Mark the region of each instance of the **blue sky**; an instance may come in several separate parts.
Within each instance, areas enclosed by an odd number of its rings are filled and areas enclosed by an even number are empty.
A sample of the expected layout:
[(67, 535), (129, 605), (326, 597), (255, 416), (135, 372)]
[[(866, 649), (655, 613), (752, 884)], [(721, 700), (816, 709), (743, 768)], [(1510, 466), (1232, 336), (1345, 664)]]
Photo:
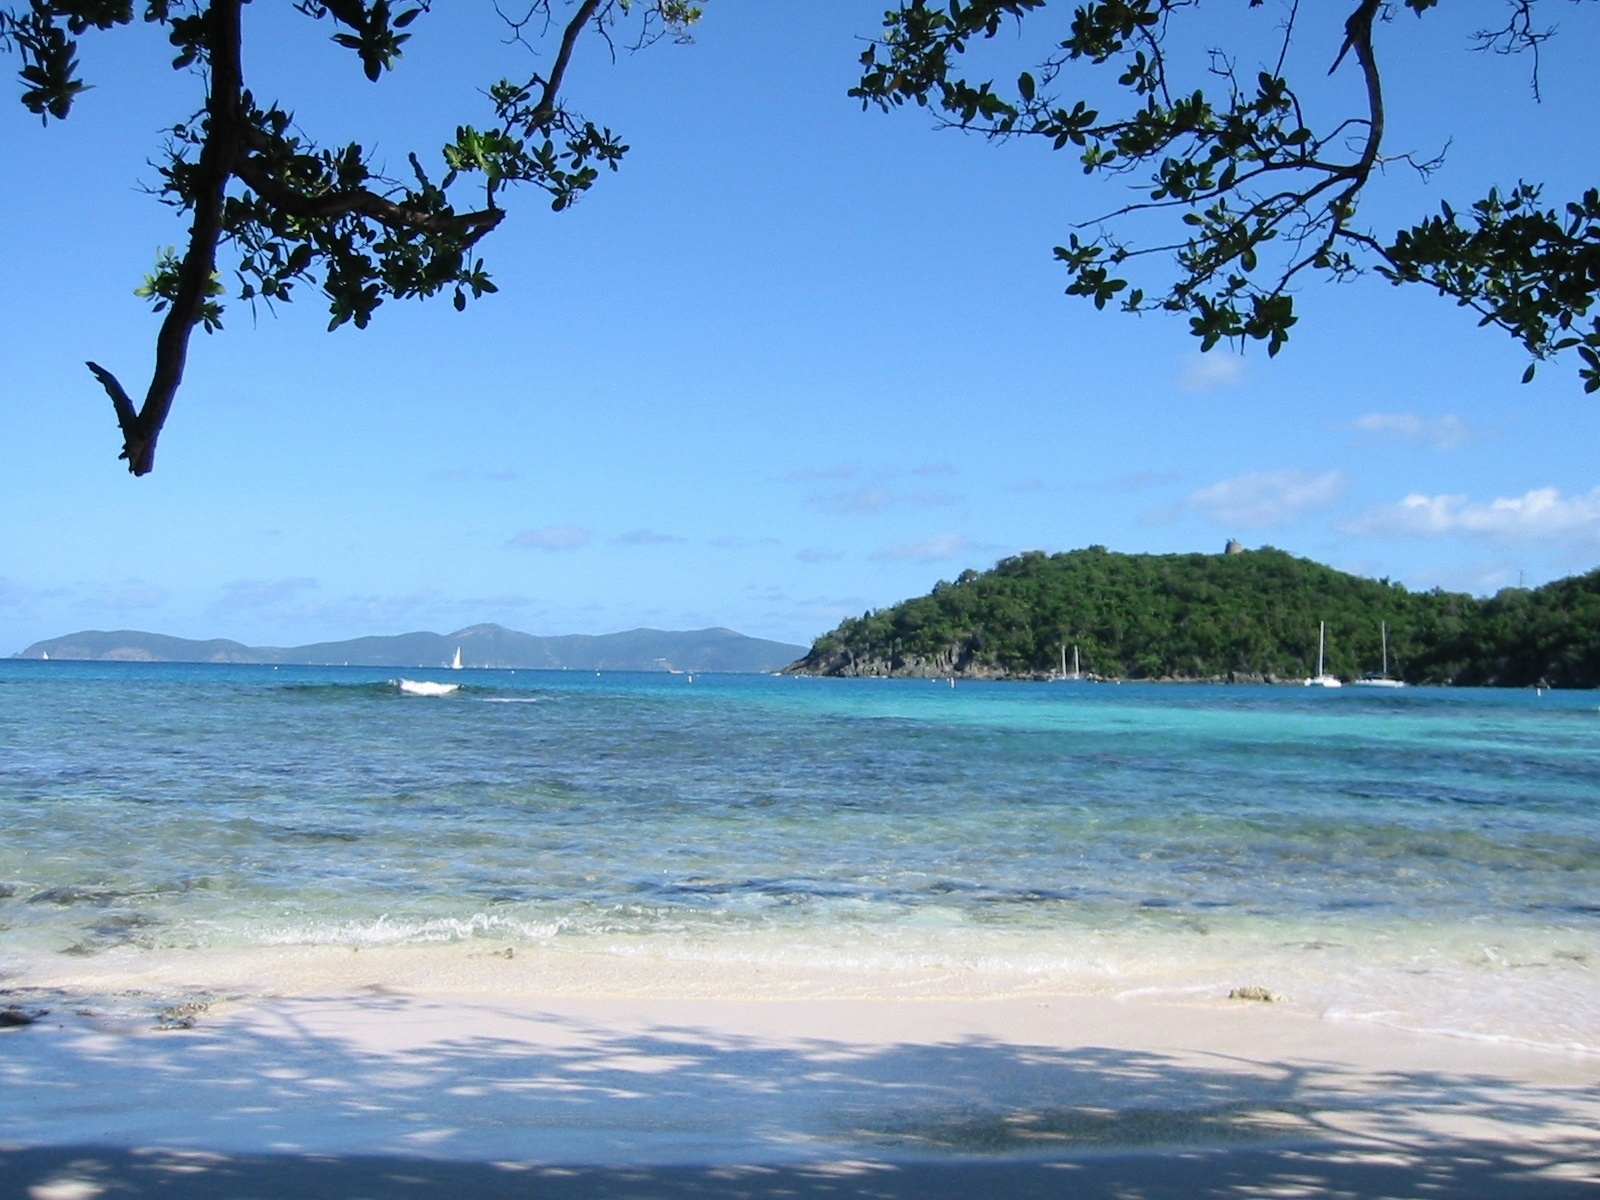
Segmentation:
[[(588, 44), (571, 79), (575, 106), (623, 132), (633, 151), (573, 212), (556, 215), (529, 192), (484, 248), (501, 292), (457, 315), (446, 302), (384, 306), (370, 330), (330, 333), (314, 295), (257, 322), (235, 305), (222, 335), (195, 338), (189, 375), (149, 478), (124, 473), (110, 406), (81, 365), (92, 357), (143, 389), (157, 322), (130, 290), (185, 227), (140, 190), (164, 127), (190, 110), (198, 83), (165, 67), (169, 48), (146, 30), (88, 39), (82, 57), (92, 90), (69, 122), (44, 129), (13, 101), (0, 110), (8, 172), (0, 188), (0, 321), (7, 349), (0, 412), (7, 462), (0, 498), (0, 652), (76, 628), (136, 628), (277, 644), (495, 620), (537, 634), (716, 625), (801, 643), (853, 614), (1024, 548), (1215, 552), (1230, 535), (1415, 585), (1483, 591), (1590, 569), (1600, 557), (1600, 398), (1583, 396), (1571, 363), (1548, 366), (1526, 387), (1517, 348), (1441, 299), (1372, 281), (1308, 288), (1286, 351), (1200, 357), (1181, 320), (1106, 314), (1068, 296), (1049, 249), (1115, 196), (1058, 155), (933, 131), (924, 113), (866, 114), (844, 95), (883, 0), (712, 4), (695, 43), (609, 59)], [(1467, 36), (1502, 7), (1487, 0), (1384, 29), (1393, 150), (1450, 150), (1446, 168), (1427, 185), (1392, 167), (1362, 211), (1380, 231), (1519, 177), (1545, 181), (1556, 199), (1590, 186), (1600, 95), (1595, 13), (1561, 5), (1562, 36), (1545, 52), (1545, 103), (1531, 103), (1525, 62), (1466, 53)], [(525, 49), (503, 46), (488, 3), (447, 0), (422, 22), (399, 72), (375, 87), (283, 0), (259, 0), (248, 9), (246, 78), (326, 141), (355, 136), (397, 163), (483, 113), (478, 87), (530, 68)]]

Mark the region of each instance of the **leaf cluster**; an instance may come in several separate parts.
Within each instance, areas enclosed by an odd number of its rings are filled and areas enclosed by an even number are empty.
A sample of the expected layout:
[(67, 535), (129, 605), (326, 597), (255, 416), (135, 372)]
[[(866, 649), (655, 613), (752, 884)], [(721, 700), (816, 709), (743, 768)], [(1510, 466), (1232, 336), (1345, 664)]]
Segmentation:
[[(1080, 225), (1054, 253), (1068, 273), (1067, 293), (1135, 313), (1156, 310), (1185, 315), (1205, 350), (1222, 341), (1262, 341), (1276, 355), (1296, 323), (1294, 290), (1305, 277), (1345, 280), (1374, 265), (1393, 282), (1427, 282), (1473, 306), (1524, 344), (1537, 359), (1577, 346), (1588, 390), (1597, 388), (1594, 334), (1549, 337), (1551, 322), (1563, 331), (1587, 309), (1593, 291), (1569, 282), (1565, 271), (1586, 269), (1591, 218), (1533, 229), (1526, 186), (1483, 209), (1470, 235), (1446, 218), (1384, 240), (1357, 223), (1358, 204), (1376, 168), (1401, 161), (1427, 178), (1442, 160), (1384, 153), (1384, 97), (1374, 29), (1393, 14), (1381, 0), (1346, 0), (1343, 44), (1327, 50), (1335, 71), (1347, 60), (1360, 75), (1362, 103), (1341, 117), (1314, 123), (1287, 70), (1300, 6), (1291, 0), (1270, 39), (1276, 54), (1248, 72), (1224, 50), (1212, 49), (1202, 78), (1180, 80), (1173, 64), (1173, 47), (1204, 36), (1196, 0), (1089, 0), (1047, 9), (1047, 0), (904, 0), (886, 14), (881, 35), (861, 56), (861, 75), (850, 95), (886, 110), (910, 104), (932, 110), (941, 124), (1001, 140), (1034, 139), (1075, 156), (1085, 174), (1132, 184), (1141, 196)], [(1059, 12), (1049, 57), (1007, 82), (963, 74), (969, 48), (1026, 19), (1048, 21)], [(1535, 0), (1513, 0), (1507, 26), (1478, 33), (1477, 49), (1535, 55), (1553, 32), (1534, 23)], [(1074, 69), (1114, 70), (1121, 104), (1094, 104), (1067, 86)], [(1171, 263), (1165, 276), (1136, 287), (1129, 267), (1151, 255)], [(1404, 0), (1403, 7), (1420, 17), (1438, 0)], [(1130, 225), (1153, 231), (1135, 238)]]

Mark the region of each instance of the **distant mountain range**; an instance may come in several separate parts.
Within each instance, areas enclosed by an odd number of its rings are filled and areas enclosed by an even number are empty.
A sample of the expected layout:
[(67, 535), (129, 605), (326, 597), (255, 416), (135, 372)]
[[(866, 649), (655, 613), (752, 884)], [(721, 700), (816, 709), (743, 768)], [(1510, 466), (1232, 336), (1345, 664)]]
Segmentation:
[(139, 631), (85, 631), (35, 643), (14, 657), (32, 659), (146, 662), (223, 663), (413, 667), (447, 667), (459, 647), (464, 667), (500, 668), (758, 673), (775, 671), (805, 655), (806, 647), (749, 637), (724, 628), (684, 631), (640, 629), (599, 636), (577, 635), (542, 637), (514, 631), (495, 624), (478, 624), (447, 635), (425, 632), (367, 637), (286, 648), (252, 647), (226, 639), (192, 640)]

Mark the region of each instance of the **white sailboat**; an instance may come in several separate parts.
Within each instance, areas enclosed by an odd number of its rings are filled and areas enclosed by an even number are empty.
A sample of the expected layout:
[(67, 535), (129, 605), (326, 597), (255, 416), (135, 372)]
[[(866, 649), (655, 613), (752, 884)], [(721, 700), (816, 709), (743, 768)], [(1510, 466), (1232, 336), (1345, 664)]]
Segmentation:
[(1342, 683), (1337, 677), (1326, 674), (1324, 670), (1325, 628), (1325, 622), (1319, 622), (1319, 650), (1316, 676), (1305, 681), (1305, 686), (1316, 686), (1326, 688), (1337, 688), (1342, 687)]
[(1386, 623), (1380, 622), (1383, 651), (1382, 666), (1382, 674), (1377, 677), (1368, 676), (1351, 681), (1353, 686), (1388, 688), (1402, 688), (1407, 686), (1403, 681), (1389, 678), (1387, 660), (1387, 646)]
[(1074, 644), (1073, 649), (1073, 668), (1071, 674), (1067, 672), (1066, 664), (1065, 643), (1060, 645), (1061, 663), (1060, 673), (1058, 681), (1079, 680), (1081, 676), (1078, 645)]
[(458, 646), (455, 650), (454, 656), (450, 664), (450, 669), (455, 670), (459, 670), (463, 669), (462, 655), (461, 648)]

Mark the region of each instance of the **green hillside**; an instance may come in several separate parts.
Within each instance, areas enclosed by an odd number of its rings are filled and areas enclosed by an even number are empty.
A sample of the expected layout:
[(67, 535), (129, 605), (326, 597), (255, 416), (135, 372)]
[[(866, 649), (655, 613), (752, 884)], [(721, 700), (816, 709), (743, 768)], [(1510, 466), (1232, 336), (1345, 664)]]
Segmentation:
[(1600, 570), (1533, 590), (1509, 589), (1488, 600), (1443, 591), (1413, 592), (1396, 583), (1359, 577), (1270, 548), (1233, 554), (1127, 555), (1096, 547), (1060, 554), (1031, 552), (1003, 560), (990, 572), (965, 571), (955, 582), (940, 582), (929, 595), (844, 621), (789, 670), (813, 674), (1008, 677), (1039, 677), (1059, 669), (1062, 645), (1078, 647), (1084, 672), (1116, 679), (1292, 680), (1315, 673), (1319, 620), (1328, 624), (1327, 671), (1348, 679), (1380, 668), (1380, 621), (1388, 624), (1391, 674), (1416, 682), (1517, 686), (1593, 687), (1600, 683)]

